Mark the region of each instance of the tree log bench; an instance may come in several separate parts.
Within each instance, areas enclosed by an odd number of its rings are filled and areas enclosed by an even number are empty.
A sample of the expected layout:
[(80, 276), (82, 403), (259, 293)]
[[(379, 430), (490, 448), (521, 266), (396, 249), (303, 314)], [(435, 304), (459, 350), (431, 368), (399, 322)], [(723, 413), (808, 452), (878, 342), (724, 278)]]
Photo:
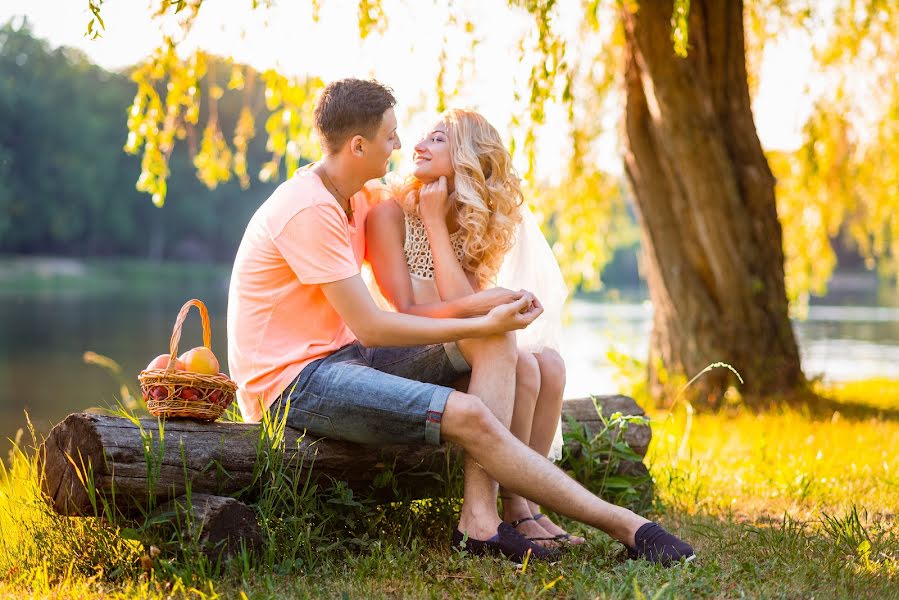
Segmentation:
[[(288, 427), (284, 429), (283, 439), (273, 440), (261, 434), (261, 425), (218, 421), (210, 423), (179, 419), (131, 419), (91, 413), (73, 413), (52, 429), (39, 450), (42, 490), (53, 509), (60, 515), (138, 518), (161, 512), (174, 516), (189, 511), (192, 524), (199, 524), (210, 545), (233, 553), (239, 540), (261, 541), (251, 510), (244, 504), (257, 496), (264, 481), (260, 477), (259, 456), (276, 454), (288, 468), (294, 469), (324, 488), (341, 479), (356, 492), (370, 491), (380, 501), (434, 497), (443, 494), (443, 480), (439, 475), (447, 472), (447, 466), (459, 460), (459, 450), (451, 445), (370, 447), (337, 440), (316, 437)], [(596, 408), (607, 418), (615, 413), (642, 416), (646, 414), (632, 399), (625, 396), (600, 396), (566, 401), (563, 405), (563, 432), (569, 431), (568, 416), (584, 426), (590, 436), (604, 427)], [(624, 440), (641, 458), (646, 453), (651, 437), (649, 425), (632, 423), (624, 433)], [(621, 465), (620, 470), (646, 472), (643, 462)], [(392, 486), (376, 486), (388, 475)], [(577, 444), (568, 446), (577, 453)]]

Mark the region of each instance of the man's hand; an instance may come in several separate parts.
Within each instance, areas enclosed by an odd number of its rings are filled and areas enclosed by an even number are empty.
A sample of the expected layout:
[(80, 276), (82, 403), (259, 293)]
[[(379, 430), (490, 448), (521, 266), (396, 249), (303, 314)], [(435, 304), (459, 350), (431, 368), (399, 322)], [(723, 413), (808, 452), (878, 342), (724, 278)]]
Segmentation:
[(490, 310), (486, 317), (488, 324), (489, 333), (503, 333), (524, 328), (531, 324), (544, 310), (538, 299), (529, 292), (524, 292), (518, 300), (497, 306)]
[(445, 224), (445, 220), (452, 204), (448, 195), (446, 178), (442, 176), (437, 180), (423, 185), (419, 192), (419, 205), (418, 209), (420, 218), (426, 226)]

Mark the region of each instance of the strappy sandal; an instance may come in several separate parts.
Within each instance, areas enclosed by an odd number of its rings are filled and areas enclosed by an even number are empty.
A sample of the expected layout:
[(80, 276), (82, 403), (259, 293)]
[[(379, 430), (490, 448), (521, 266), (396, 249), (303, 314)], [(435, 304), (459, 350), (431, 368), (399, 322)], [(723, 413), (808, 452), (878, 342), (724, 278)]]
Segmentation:
[[(509, 523), (511, 527), (517, 530), (518, 526), (523, 523), (529, 521), (537, 521), (539, 517), (543, 517), (544, 515), (538, 513), (538, 515), (526, 517), (519, 519), (513, 521)], [(558, 536), (552, 536), (550, 537), (528, 537), (526, 538), (532, 541), (560, 541)]]
[[(577, 544), (572, 543), (571, 538), (572, 538), (571, 534), (566, 532), (567, 533), (561, 533), (549, 538), (530, 538), (535, 539), (552, 540), (560, 543), (572, 545), (579, 545), (584, 543), (583, 541)], [(537, 513), (530, 518), (536, 522), (540, 519), (545, 517), (545, 515), (541, 513)]]

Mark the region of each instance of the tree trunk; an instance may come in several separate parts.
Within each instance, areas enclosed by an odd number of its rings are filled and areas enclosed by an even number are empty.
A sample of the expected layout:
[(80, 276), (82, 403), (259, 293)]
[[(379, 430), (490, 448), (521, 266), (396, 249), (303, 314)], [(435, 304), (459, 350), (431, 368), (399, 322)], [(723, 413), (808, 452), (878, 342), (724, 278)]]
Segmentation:
[[(670, 375), (693, 376), (715, 361), (727, 362), (739, 371), (746, 384), (740, 389), (748, 403), (774, 393), (793, 391), (804, 383), (785, 292), (781, 227), (776, 214), (774, 179), (761, 148), (752, 116), (745, 63), (742, 4), (739, 0), (692, 0), (690, 7), (688, 57), (676, 56), (671, 38), (672, 1), (668, 0), (640, 2), (637, 11), (622, 10), (626, 42), (626, 171), (631, 182), (642, 233), (643, 263), (654, 311), (649, 360), (650, 388), (657, 399), (674, 400), (663, 384)], [(727, 369), (716, 369), (703, 376), (692, 388), (691, 397), (702, 405), (716, 405), (735, 378)]]

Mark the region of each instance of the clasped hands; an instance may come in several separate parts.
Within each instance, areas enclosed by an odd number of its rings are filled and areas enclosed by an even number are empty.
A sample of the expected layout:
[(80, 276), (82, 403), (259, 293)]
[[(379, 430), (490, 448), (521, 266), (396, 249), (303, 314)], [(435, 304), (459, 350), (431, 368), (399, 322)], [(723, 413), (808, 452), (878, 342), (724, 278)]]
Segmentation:
[[(533, 293), (523, 290), (515, 291), (500, 287), (496, 287), (476, 292), (471, 299), (475, 305), (474, 313), (484, 315), (494, 325), (497, 333), (526, 327), (543, 312), (543, 306)], [(434, 227), (446, 227), (446, 218), (453, 204), (455, 192), (448, 194), (446, 178), (442, 176), (438, 179), (423, 185), (419, 191), (418, 213), (425, 227), (430, 230)]]

